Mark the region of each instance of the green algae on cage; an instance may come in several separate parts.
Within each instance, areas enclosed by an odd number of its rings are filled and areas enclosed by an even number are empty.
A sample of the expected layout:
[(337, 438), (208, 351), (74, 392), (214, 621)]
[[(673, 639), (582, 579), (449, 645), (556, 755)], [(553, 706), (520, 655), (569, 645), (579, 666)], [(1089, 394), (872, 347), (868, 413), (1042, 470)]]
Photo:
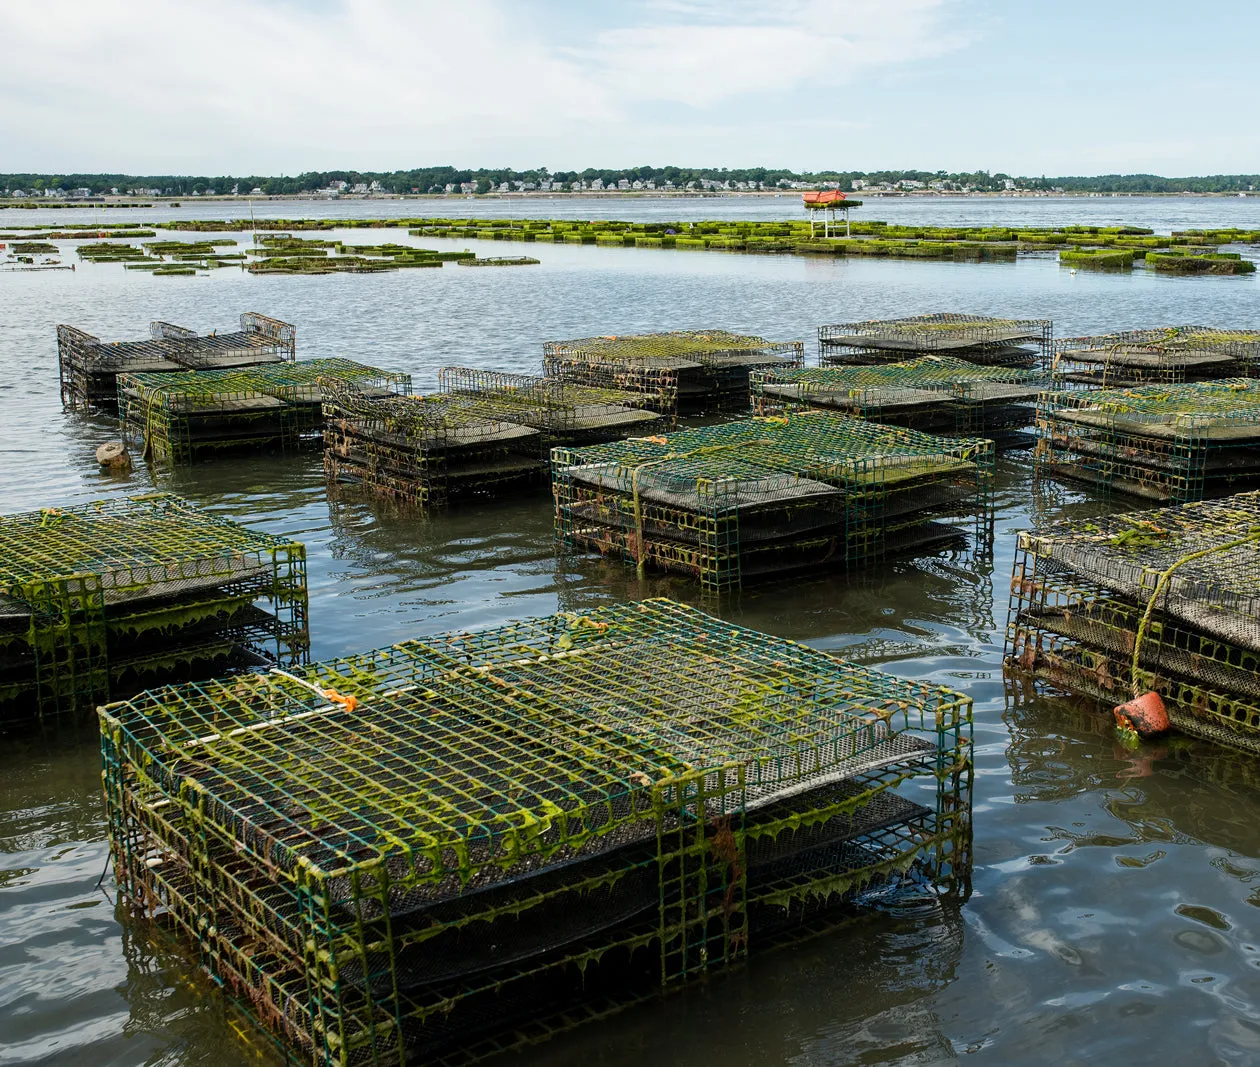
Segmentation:
[(560, 1006), (593, 1001), (614, 1005), (735, 962), (785, 928), (797, 928), (868, 888), (911, 879), (932, 891), (966, 895), (970, 868), (971, 701), (946, 689), (899, 679), (660, 599), (414, 641), (301, 669), (158, 690), (102, 710), (104, 775), (119, 894), (139, 916), (167, 919), (200, 949), (204, 965), (256, 1020), (302, 1059), (316, 1064), (430, 1062)]
[(929, 314), (893, 320), (869, 320), (820, 326), (817, 332), (820, 364), (864, 364), (894, 362), (908, 355), (929, 354), (954, 356), (974, 363), (1029, 367), (1044, 367), (1048, 362), (1052, 325), (1049, 320), (1019, 320), (950, 312)]
[(309, 649), (305, 556), (302, 544), (261, 534), (202, 512), (174, 495), (156, 494), (0, 517), (0, 677), (16, 686), (4, 717), (23, 719), (78, 712), (166, 675), (182, 665), (217, 670), (238, 663), (299, 663)]
[(710, 593), (738, 589), (745, 581), (825, 566), (849, 568), (865, 565), (891, 554), (929, 551), (974, 532), (976, 549), (983, 550), (991, 536), (991, 499), (994, 463), (994, 443), (980, 438), (946, 438), (818, 410), (783, 414), (588, 447), (551, 451), (557, 539), (569, 549), (595, 551), (638, 567), (679, 572), (697, 578)]
[(1114, 387), (1186, 382), (1248, 375), (1260, 362), (1260, 331), (1255, 331), (1189, 325), (1122, 331), (1109, 334), (1055, 339), (1052, 372), (1057, 382), (1088, 386)]
[(648, 396), (653, 409), (670, 416), (699, 412), (742, 411), (747, 410), (749, 374), (753, 369), (801, 365), (804, 345), (800, 342), (772, 342), (759, 337), (735, 334), (724, 330), (703, 331), (681, 331), (636, 335), (611, 335), (544, 343), (544, 365), (547, 376), (586, 385), (636, 392)]
[(1012, 576), (1005, 659), (1008, 672), (1038, 684), (1116, 705), (1149, 690), (1161, 695), (1177, 730), (1260, 752), (1260, 553), (1260, 493), (1248, 492), (1225, 498), (1075, 522), (1044, 532), (1021, 532)]
[(235, 370), (120, 374), (118, 378), (118, 409), (124, 436), (142, 443), (145, 456), (169, 463), (185, 463), (226, 451), (290, 449), (321, 444), (323, 391), (319, 380), (331, 376), (354, 382), (370, 394), (408, 393), (411, 386), (411, 376), (338, 358), (269, 364)]
[(1038, 404), (1035, 470), (1038, 475), (1087, 483), (1109, 494), (1113, 492), (1168, 503), (1182, 503), (1223, 495), (1260, 484), (1260, 381), (1240, 378), (1116, 389), (1044, 392)]

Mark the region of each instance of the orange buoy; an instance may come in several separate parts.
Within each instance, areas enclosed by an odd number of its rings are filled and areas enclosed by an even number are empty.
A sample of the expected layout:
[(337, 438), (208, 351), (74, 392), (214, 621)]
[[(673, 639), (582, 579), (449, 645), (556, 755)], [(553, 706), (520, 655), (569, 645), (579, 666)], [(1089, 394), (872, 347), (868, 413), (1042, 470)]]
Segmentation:
[(1170, 727), (1170, 721), (1164, 704), (1158, 693), (1152, 691), (1143, 694), (1113, 709), (1117, 725), (1123, 730), (1133, 730), (1139, 737), (1146, 738), (1166, 732)]

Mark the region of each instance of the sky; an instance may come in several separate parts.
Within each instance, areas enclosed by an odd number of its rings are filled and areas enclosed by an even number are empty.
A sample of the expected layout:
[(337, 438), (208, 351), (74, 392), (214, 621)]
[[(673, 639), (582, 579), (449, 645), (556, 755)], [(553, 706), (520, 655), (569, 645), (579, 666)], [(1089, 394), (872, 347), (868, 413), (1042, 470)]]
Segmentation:
[(390, 170), (445, 164), (463, 167), (771, 166), (798, 170), (987, 170), (1027, 176), (1149, 172), (1169, 176), (1260, 172), (1260, 83), (1250, 54), (1260, 36), (1260, 0), (1223, 0), (1194, 4), (1160, 0), (389, 0), (0, 0), (0, 173), (285, 174), (331, 169)]

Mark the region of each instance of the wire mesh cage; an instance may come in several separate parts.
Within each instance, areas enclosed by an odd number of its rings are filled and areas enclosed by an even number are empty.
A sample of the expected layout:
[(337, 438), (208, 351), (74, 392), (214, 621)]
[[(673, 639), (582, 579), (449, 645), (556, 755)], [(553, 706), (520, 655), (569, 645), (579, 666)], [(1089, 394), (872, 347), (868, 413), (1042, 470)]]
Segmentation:
[(544, 436), (544, 447), (602, 442), (633, 434), (653, 434), (668, 428), (670, 420), (650, 409), (650, 398), (643, 393), (586, 385), (559, 379), (470, 368), (450, 366), (439, 369), (438, 383), (440, 391), (474, 399), (488, 416), (505, 419), (539, 430)]
[(330, 480), (355, 483), (379, 495), (423, 506), (440, 506), (472, 493), (492, 494), (510, 491), (545, 480), (546, 467), (542, 432), (506, 419), (501, 411), (487, 410), (478, 397), (451, 393), (418, 396), (383, 396), (367, 394), (355, 383), (331, 377), (323, 380), (325, 429), (324, 471)]
[(860, 667), (782, 639), (737, 627), (670, 601), (654, 600), (415, 641), (310, 667), (157, 690), (101, 710), (104, 775), (119, 896), (140, 916), (167, 921), (199, 948), (202, 962), (259, 1024), (316, 1064), (424, 1062), (471, 1045), (492, 1031), (592, 997), (609, 1005), (741, 960), (762, 934), (803, 922), (871, 888), (909, 879), (938, 892), (966, 895), (970, 868), (971, 701), (960, 694)]
[(929, 551), (973, 531), (977, 545), (991, 537), (991, 500), (994, 460), (993, 442), (975, 438), (946, 438), (815, 410), (753, 419), (581, 449), (554, 449), (551, 455), (557, 538), (566, 548), (598, 552), (637, 566), (687, 573), (713, 593), (739, 588), (744, 581), (826, 565), (850, 567), (872, 562), (892, 553)]
[(295, 359), (296, 327), (253, 311), (241, 314), (239, 331), (199, 335), (191, 330), (160, 321), (151, 323), (149, 340), (106, 343), (76, 327), (59, 325), (57, 329), (62, 404), (73, 411), (113, 407), (117, 398), (117, 375), (121, 373), (145, 373), (159, 371), (230, 369)]
[(1228, 379), (1220, 381), (1138, 386), (1124, 389), (1043, 392), (1038, 405), (1035, 462), (1038, 475), (1088, 484), (1103, 491), (1168, 503), (1182, 503), (1231, 493), (1260, 483), (1260, 383), (1253, 379)]
[(118, 411), (124, 437), (142, 442), (145, 455), (178, 465), (227, 451), (289, 450), (322, 444), (324, 395), (319, 380), (332, 376), (354, 383), (367, 397), (410, 393), (411, 376), (339, 358), (269, 364), (233, 370), (209, 370), (185, 372), (124, 373), (118, 376)]
[(292, 664), (304, 661), (309, 647), (305, 555), (302, 544), (260, 533), (204, 512), (168, 493), (0, 516), (0, 687), (5, 698), (0, 713), (6, 719), (20, 720), (78, 712), (162, 679), (265, 662)]
[(753, 413), (767, 416), (798, 408), (838, 411), (875, 422), (894, 424), (930, 432), (989, 437), (1000, 448), (1026, 446), (1032, 440), (1022, 431), (1034, 423), (1037, 397), (1049, 384), (1049, 376), (1039, 369), (980, 365), (950, 356), (926, 356), (911, 360), (875, 365), (844, 365), (756, 370), (749, 376)]
[(1181, 326), (1116, 332), (1109, 334), (1055, 339), (1053, 371), (1055, 380), (1072, 388), (1113, 388), (1160, 384), (1172, 384), (1251, 375), (1260, 363), (1260, 332), (1201, 326)]
[(1012, 579), (1006, 643), (1007, 670), (1049, 687), (1118, 705), (1143, 692), (1159, 692), (1175, 727), (1192, 734), (1260, 752), (1260, 502), (1260, 493), (1249, 492), (1222, 499), (1118, 515), (1019, 535)]
[(935, 313), (899, 319), (860, 321), (820, 326), (817, 332), (820, 364), (856, 364), (893, 362), (912, 354), (952, 355), (974, 363), (1043, 368), (1049, 364), (1052, 324), (1049, 320), (1007, 319), (960, 313)]
[(804, 345), (800, 342), (771, 342), (759, 337), (740, 335), (718, 330), (594, 337), (576, 340), (547, 342), (544, 346), (544, 365), (547, 376), (586, 385), (645, 394), (652, 409), (667, 415), (746, 410), (749, 372), (757, 368), (801, 365)]

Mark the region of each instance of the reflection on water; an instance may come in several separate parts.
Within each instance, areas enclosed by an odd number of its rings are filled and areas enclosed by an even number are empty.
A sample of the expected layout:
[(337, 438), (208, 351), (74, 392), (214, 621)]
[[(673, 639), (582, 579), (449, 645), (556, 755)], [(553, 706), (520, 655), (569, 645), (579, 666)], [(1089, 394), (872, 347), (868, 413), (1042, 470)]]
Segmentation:
[[(783, 337), (810, 337), (819, 321), (957, 308), (1055, 319), (1062, 333), (1175, 321), (1253, 324), (1255, 279), (1070, 277), (1046, 259), (1008, 265), (848, 262), (562, 247), (540, 250), (543, 265), (526, 271), (427, 271), (368, 277), (255, 278), (224, 270), (208, 278), (156, 279), (97, 265), (72, 273), (6, 275), (0, 295), (0, 450), (6, 511), (160, 487), (308, 546), (314, 655), (327, 657), (420, 635), (648, 596), (673, 596), (741, 622), (970, 692), (976, 703), (975, 892), (962, 910), (915, 902), (753, 961), (740, 971), (530, 1051), (518, 1063), (626, 1065), (712, 1059), (725, 1064), (1085, 1063), (1157, 1049), (1159, 1059), (1243, 1064), (1260, 1061), (1260, 764), (1201, 743), (1171, 741), (1133, 753), (1116, 745), (1105, 719), (1088, 707), (1005, 690), (1000, 665), (1015, 530), (1104, 510), (1080, 490), (1032, 480), (1027, 452), (1000, 459), (992, 556), (958, 548), (854, 576), (822, 572), (711, 602), (681, 578), (639, 577), (618, 562), (556, 554), (548, 497), (481, 503), (434, 517), (326, 489), (314, 452), (105, 478), (91, 460), (95, 446), (115, 433), (108, 420), (62, 418), (58, 402), (54, 325), (74, 322), (107, 339), (139, 336), (154, 317), (211, 330), (253, 307), (296, 323), (303, 356), (344, 355), (411, 372), (424, 387), (444, 362), (535, 370), (544, 338), (716, 324)], [(190, 958), (121, 924), (95, 885), (106, 863), (96, 741), (90, 724), (0, 745), (0, 1063), (223, 1064), (251, 1061)], [(1132, 201), (1098, 207), (1134, 219)], [(1205, 221), (1260, 226), (1232, 214)]]

